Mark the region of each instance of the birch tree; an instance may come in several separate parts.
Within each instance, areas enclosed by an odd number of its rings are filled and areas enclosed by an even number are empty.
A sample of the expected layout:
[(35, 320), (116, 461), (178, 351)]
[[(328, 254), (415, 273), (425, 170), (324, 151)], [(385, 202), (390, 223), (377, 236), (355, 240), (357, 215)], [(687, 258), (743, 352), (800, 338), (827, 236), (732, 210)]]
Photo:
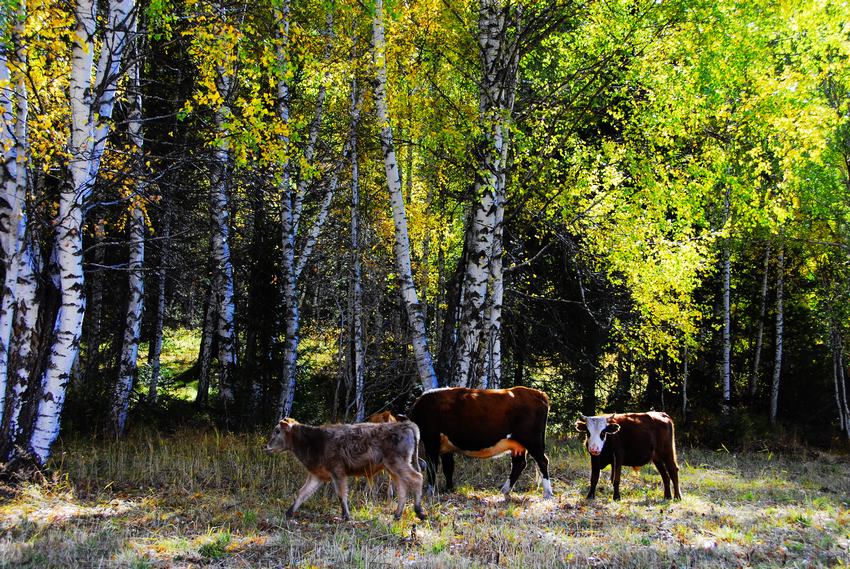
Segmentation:
[(0, 6), (0, 114), (2, 121), (0, 128), (0, 148), (2, 152), (2, 194), (0, 198), (0, 243), (4, 256), (4, 279), (0, 309), (0, 424), (4, 421), (5, 401), (9, 376), (8, 366), (13, 324), (18, 297), (18, 279), (22, 263), (26, 262), (21, 249), (26, 246), (25, 236), (27, 225), (25, 206), (27, 183), (27, 152), (26, 148), (28, 109), (28, 97), (25, 79), (26, 53), (22, 41), (26, 17), (26, 1), (20, 0), (17, 9), (13, 10), (14, 3)]
[[(96, 26), (97, 2), (90, 0), (77, 0), (75, 7), (76, 26), (72, 54), (72, 66), (70, 80), (71, 134), (68, 147), (70, 182), (61, 189), (56, 224), (56, 253), (59, 270), (61, 304), (55, 321), (52, 344), (42, 382), (42, 389), (30, 443), (31, 451), (38, 462), (45, 463), (59, 432), (61, 414), (72, 367), (78, 355), (82, 324), (85, 312), (82, 229), (85, 207), (89, 202), (110, 128), (118, 80), (121, 74), (121, 63), (129, 33), (135, 26), (135, 0), (113, 0), (109, 2), (105, 29), (99, 35)], [(99, 49), (98, 65), (93, 75), (95, 49)], [(95, 38), (100, 35), (99, 46), (95, 46)]]
[(775, 344), (774, 365), (771, 388), (770, 409), (769, 416), (771, 425), (775, 425), (777, 420), (781, 377), (781, 372), (783, 353), (784, 315), (784, 272), (785, 268), (784, 257), (784, 244), (780, 241), (777, 255), (776, 278), (776, 315)]
[(473, 209), (467, 232), (468, 250), (461, 293), (461, 323), (453, 383), (473, 387), (487, 387), (500, 384), (501, 356), (500, 342), (503, 287), (502, 256), (502, 229), (505, 200), (505, 173), (509, 144), (509, 130), (515, 95), (519, 52), (518, 10), (502, 4), (500, 0), (481, 0), (479, 4), (478, 41), (481, 75), (479, 87), (479, 121), (483, 138), (478, 150)]
[(395, 151), (392, 127), (390, 121), (387, 102), (387, 80), (386, 47), (384, 35), (383, 0), (375, 0), (372, 24), (373, 44), (373, 60), (376, 74), (375, 91), (375, 100), (385, 172), (389, 191), (394, 224), (394, 252), (401, 296), (406, 310), (418, 375), (423, 390), (436, 388), (438, 383), (426, 337), (426, 329), (412, 274), (409, 237), (401, 177)]
[[(289, 35), (291, 11), (289, 0), (284, 0), (276, 12), (276, 21), (278, 74), (277, 81), (278, 105), (278, 118), (286, 126), (280, 137), (285, 156), (280, 175), (282, 254), (281, 263), (281, 294), (285, 312), (281, 394), (278, 406), (278, 414), (282, 417), (290, 416), (294, 399), (297, 379), (297, 362), (301, 321), (298, 290), (299, 279), (310, 258), (328, 214), (330, 205), (337, 188), (340, 164), (332, 168), (330, 180), (326, 180), (317, 213), (299, 251), (297, 245), (309, 180), (305, 172), (300, 171), (295, 184), (292, 184), (292, 147), (289, 134), (290, 121), (291, 65), (289, 58)], [(313, 163), (322, 122), (329, 72), (323, 73), (317, 96), (315, 113), (310, 125), (303, 154), (304, 164), (310, 167)], [(326, 16), (324, 62), (328, 63), (333, 37), (334, 8), (332, 4)]]
[(134, 169), (138, 178), (135, 182), (137, 186), (136, 196), (131, 196), (130, 205), (131, 210), (128, 225), (129, 240), (128, 283), (129, 295), (125, 321), (122, 347), (119, 362), (119, 372), (112, 403), (112, 418), (114, 430), (117, 436), (124, 436), (130, 397), (136, 377), (137, 369), (137, 361), (144, 301), (144, 284), (143, 271), (145, 259), (145, 216), (141, 202), (143, 186), (143, 163), (142, 100), (139, 72), (141, 63), (136, 48), (129, 72), (130, 80), (130, 110), (128, 120), (129, 137), (133, 148)]

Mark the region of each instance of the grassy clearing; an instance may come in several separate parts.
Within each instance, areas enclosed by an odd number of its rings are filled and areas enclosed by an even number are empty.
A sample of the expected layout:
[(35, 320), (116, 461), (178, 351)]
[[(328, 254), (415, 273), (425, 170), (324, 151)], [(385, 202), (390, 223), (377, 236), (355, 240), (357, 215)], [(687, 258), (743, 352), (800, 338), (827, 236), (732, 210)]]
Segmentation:
[(340, 522), (339, 507), (329, 487), (307, 501), (296, 520), (286, 520), (283, 514), (304, 477), (304, 471), (290, 456), (267, 456), (260, 451), (266, 435), (226, 435), (186, 430), (166, 437), (151, 433), (137, 433), (129, 441), (67, 441), (57, 451), (52, 481), (24, 487), (0, 507), (0, 567), (369, 567), (373, 566), (470, 567), (497, 565), (532, 567), (573, 566), (625, 567), (718, 566), (846, 566), (850, 564), (850, 460), (830, 455), (791, 457), (764, 453), (744, 454), (687, 449), (680, 451), (683, 502), (663, 502), (659, 475), (650, 467), (623, 476), (623, 501), (612, 503), (610, 482), (603, 478), (596, 502), (583, 501), (590, 465), (578, 440), (554, 441), (549, 450), (557, 499), (544, 501), (531, 468), (521, 478), (512, 502), (505, 503), (497, 491), (509, 471), (508, 459), (485, 461), (460, 458), (456, 480), (462, 485), (455, 494), (438, 496), (427, 503), (428, 521), (418, 523), (409, 507), (400, 523), (393, 522), (381, 477), (371, 489), (363, 481), (352, 484), (351, 503), (354, 522)]

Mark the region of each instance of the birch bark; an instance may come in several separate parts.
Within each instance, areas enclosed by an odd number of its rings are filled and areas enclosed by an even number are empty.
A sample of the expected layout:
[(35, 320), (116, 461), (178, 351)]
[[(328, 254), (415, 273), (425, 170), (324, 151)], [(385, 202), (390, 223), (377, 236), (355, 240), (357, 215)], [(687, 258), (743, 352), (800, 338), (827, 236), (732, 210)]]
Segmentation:
[[(14, 19), (11, 37), (7, 45), (0, 45), (0, 83), (15, 85), (12, 89), (0, 88), (0, 114), (4, 122), (0, 130), (0, 146), (3, 150), (2, 177), (2, 195), (0, 201), (0, 246), (3, 250), (5, 275), (0, 306), (0, 424), (3, 423), (9, 374), (9, 359), (12, 331), (19, 285), (18, 281), (27, 226), (25, 206), (27, 186), (27, 143), (28, 98), (25, 80), (27, 61), (25, 47), (21, 44), (26, 18), (26, 0), (20, 0), (16, 11), (11, 15)], [(6, 15), (5, 11), (0, 11), (0, 32), (4, 31), (9, 23), (3, 21)]]
[[(722, 316), (723, 320), (722, 339), (722, 367), (721, 371), (722, 393), (724, 404), (729, 404), (731, 397), (731, 276), (730, 245), (727, 237), (723, 243), (721, 267), (722, 281)], [(724, 228), (728, 230), (727, 226), (730, 218), (730, 189), (728, 183), (724, 195)]]
[(69, 144), (71, 184), (63, 188), (60, 194), (56, 231), (56, 252), (59, 271), (61, 302), (53, 329), (53, 341), (42, 381), (42, 390), (30, 443), (33, 455), (41, 464), (45, 463), (59, 432), (61, 414), (72, 367), (78, 355), (82, 324), (85, 311), (82, 236), (83, 211), (89, 200), (109, 130), (122, 57), (128, 34), (135, 21), (135, 0), (111, 0), (94, 83), (91, 82), (96, 26), (96, 2), (92, 0), (77, 0), (75, 7), (76, 25), (72, 55), (70, 85), (71, 115), (71, 135)]
[(778, 412), (778, 404), (780, 389), (783, 348), (784, 316), (784, 244), (780, 242), (777, 257), (776, 296), (776, 322), (775, 351), (773, 375), (771, 388), (770, 411), (770, 421), (771, 425), (775, 425), (777, 420)]
[(756, 337), (756, 343), (749, 385), (749, 396), (752, 401), (755, 397), (757, 392), (760, 367), (760, 362), (763, 343), (764, 322), (766, 313), (770, 255), (771, 255), (771, 247), (769, 241), (765, 250), (765, 254), (763, 264), (763, 277), (761, 287), (761, 297), (759, 318), (757, 326)]
[[(363, 317), (362, 265), (360, 239), (360, 210), (359, 177), (357, 134), (359, 115), (357, 96), (357, 82), (355, 77), (352, 82), (350, 117), (350, 149), (352, 176), (351, 185), (351, 223), (352, 288), (351, 326), (352, 330), (352, 374), (355, 392), (355, 422), (361, 422), (365, 420), (366, 413), (364, 387), (365, 389), (365, 354)], [(356, 53), (352, 56), (356, 58)]]
[(136, 170), (139, 177), (137, 181), (137, 196), (132, 200), (133, 206), (129, 223), (129, 239), (128, 284), (129, 296), (120, 358), (118, 379), (113, 396), (112, 413), (113, 428), (117, 436), (121, 437), (125, 434), (129, 402), (136, 376), (142, 316), (144, 305), (144, 284), (143, 271), (145, 255), (145, 216), (139, 202), (143, 187), (143, 162), (142, 101), (139, 74), (140, 60), (135, 52), (130, 71), (131, 107), (128, 119), (129, 136), (133, 147)]
[(387, 91), (386, 47), (384, 37), (383, 6), (382, 0), (376, 0), (372, 24), (373, 40), (373, 60), (376, 68), (375, 101), (386, 175), (394, 221), (394, 248), (401, 295), (407, 313), (417, 371), (423, 390), (436, 388), (438, 383), (427, 342), (425, 324), (412, 275), (409, 237), (402, 185), (396, 156), (392, 129), (389, 118), (387, 103)]
[[(300, 314), (298, 285), (301, 274), (309, 262), (320, 233), (326, 221), (331, 203), (337, 189), (339, 177), (339, 165), (333, 168), (330, 181), (326, 183), (324, 192), (315, 218), (303, 241), (300, 252), (295, 251), (304, 207), (310, 180), (304, 172), (300, 172), (293, 190), (291, 168), (291, 147), (289, 135), (282, 135), (281, 139), (287, 156), (282, 167), (280, 188), (281, 198), (282, 260), (281, 268), (282, 296), (285, 313), (282, 376), (282, 386), (278, 408), (279, 416), (286, 417), (291, 413), (297, 381), (297, 359), (300, 336)], [(288, 0), (284, 0), (277, 14), (277, 57), (281, 72), (278, 82), (278, 113), (284, 123), (289, 124), (289, 62), (287, 52), (289, 42), (290, 4)], [(310, 126), (304, 153), (305, 162), (309, 167), (314, 161), (315, 151), (322, 123), (329, 72), (324, 72), (317, 97), (315, 114)], [(324, 58), (329, 61), (331, 44), (333, 36), (334, 8), (331, 4), (326, 19), (326, 40)]]
[(158, 398), (158, 385), (160, 374), (160, 360), (163, 341), (163, 331), (166, 306), (166, 285), (167, 269), (169, 261), (171, 230), (171, 215), (165, 211), (163, 224), (159, 267), (157, 273), (157, 297), (156, 312), (154, 318), (154, 335), (150, 342), (148, 360), (151, 371), (149, 383), (148, 398), (149, 403), (154, 404)]

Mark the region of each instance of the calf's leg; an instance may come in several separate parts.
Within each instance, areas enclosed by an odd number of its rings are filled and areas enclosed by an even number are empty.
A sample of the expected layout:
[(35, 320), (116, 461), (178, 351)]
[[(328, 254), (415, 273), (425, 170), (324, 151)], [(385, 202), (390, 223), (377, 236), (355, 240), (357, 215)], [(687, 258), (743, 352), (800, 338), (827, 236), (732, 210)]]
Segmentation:
[(318, 477), (310, 473), (305, 482), (299, 490), (293, 504), (287, 511), (285, 515), (289, 517), (293, 516), (303, 503), (322, 485), (323, 481)]
[(344, 475), (335, 474), (333, 477), (333, 484), (341, 506), (343, 519), (347, 521), (351, 519), (350, 513), (347, 501), (347, 477)]

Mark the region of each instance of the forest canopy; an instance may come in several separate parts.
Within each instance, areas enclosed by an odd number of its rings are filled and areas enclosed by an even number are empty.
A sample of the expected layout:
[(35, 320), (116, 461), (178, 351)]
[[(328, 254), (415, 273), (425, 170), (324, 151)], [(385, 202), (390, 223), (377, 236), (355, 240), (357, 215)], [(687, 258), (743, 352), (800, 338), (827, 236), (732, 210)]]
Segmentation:
[(537, 387), (551, 395), (553, 424), (566, 426), (580, 413), (665, 409), (685, 424), (708, 425), (695, 440), (713, 444), (778, 424), (791, 429), (818, 424), (809, 442), (828, 446), (850, 438), (846, 348), (850, 333), (850, 9), (845, 2), (479, 0), (475, 2), (306, 0), (4, 0), (0, 8), (0, 186), (0, 239), (4, 288), (0, 318), (0, 461), (27, 454), (43, 465), (62, 429), (123, 435), (128, 428), (204, 417), (222, 427), (247, 430), (288, 415), (309, 423), (362, 420), (376, 410), (403, 412), (422, 391), (438, 386)]

